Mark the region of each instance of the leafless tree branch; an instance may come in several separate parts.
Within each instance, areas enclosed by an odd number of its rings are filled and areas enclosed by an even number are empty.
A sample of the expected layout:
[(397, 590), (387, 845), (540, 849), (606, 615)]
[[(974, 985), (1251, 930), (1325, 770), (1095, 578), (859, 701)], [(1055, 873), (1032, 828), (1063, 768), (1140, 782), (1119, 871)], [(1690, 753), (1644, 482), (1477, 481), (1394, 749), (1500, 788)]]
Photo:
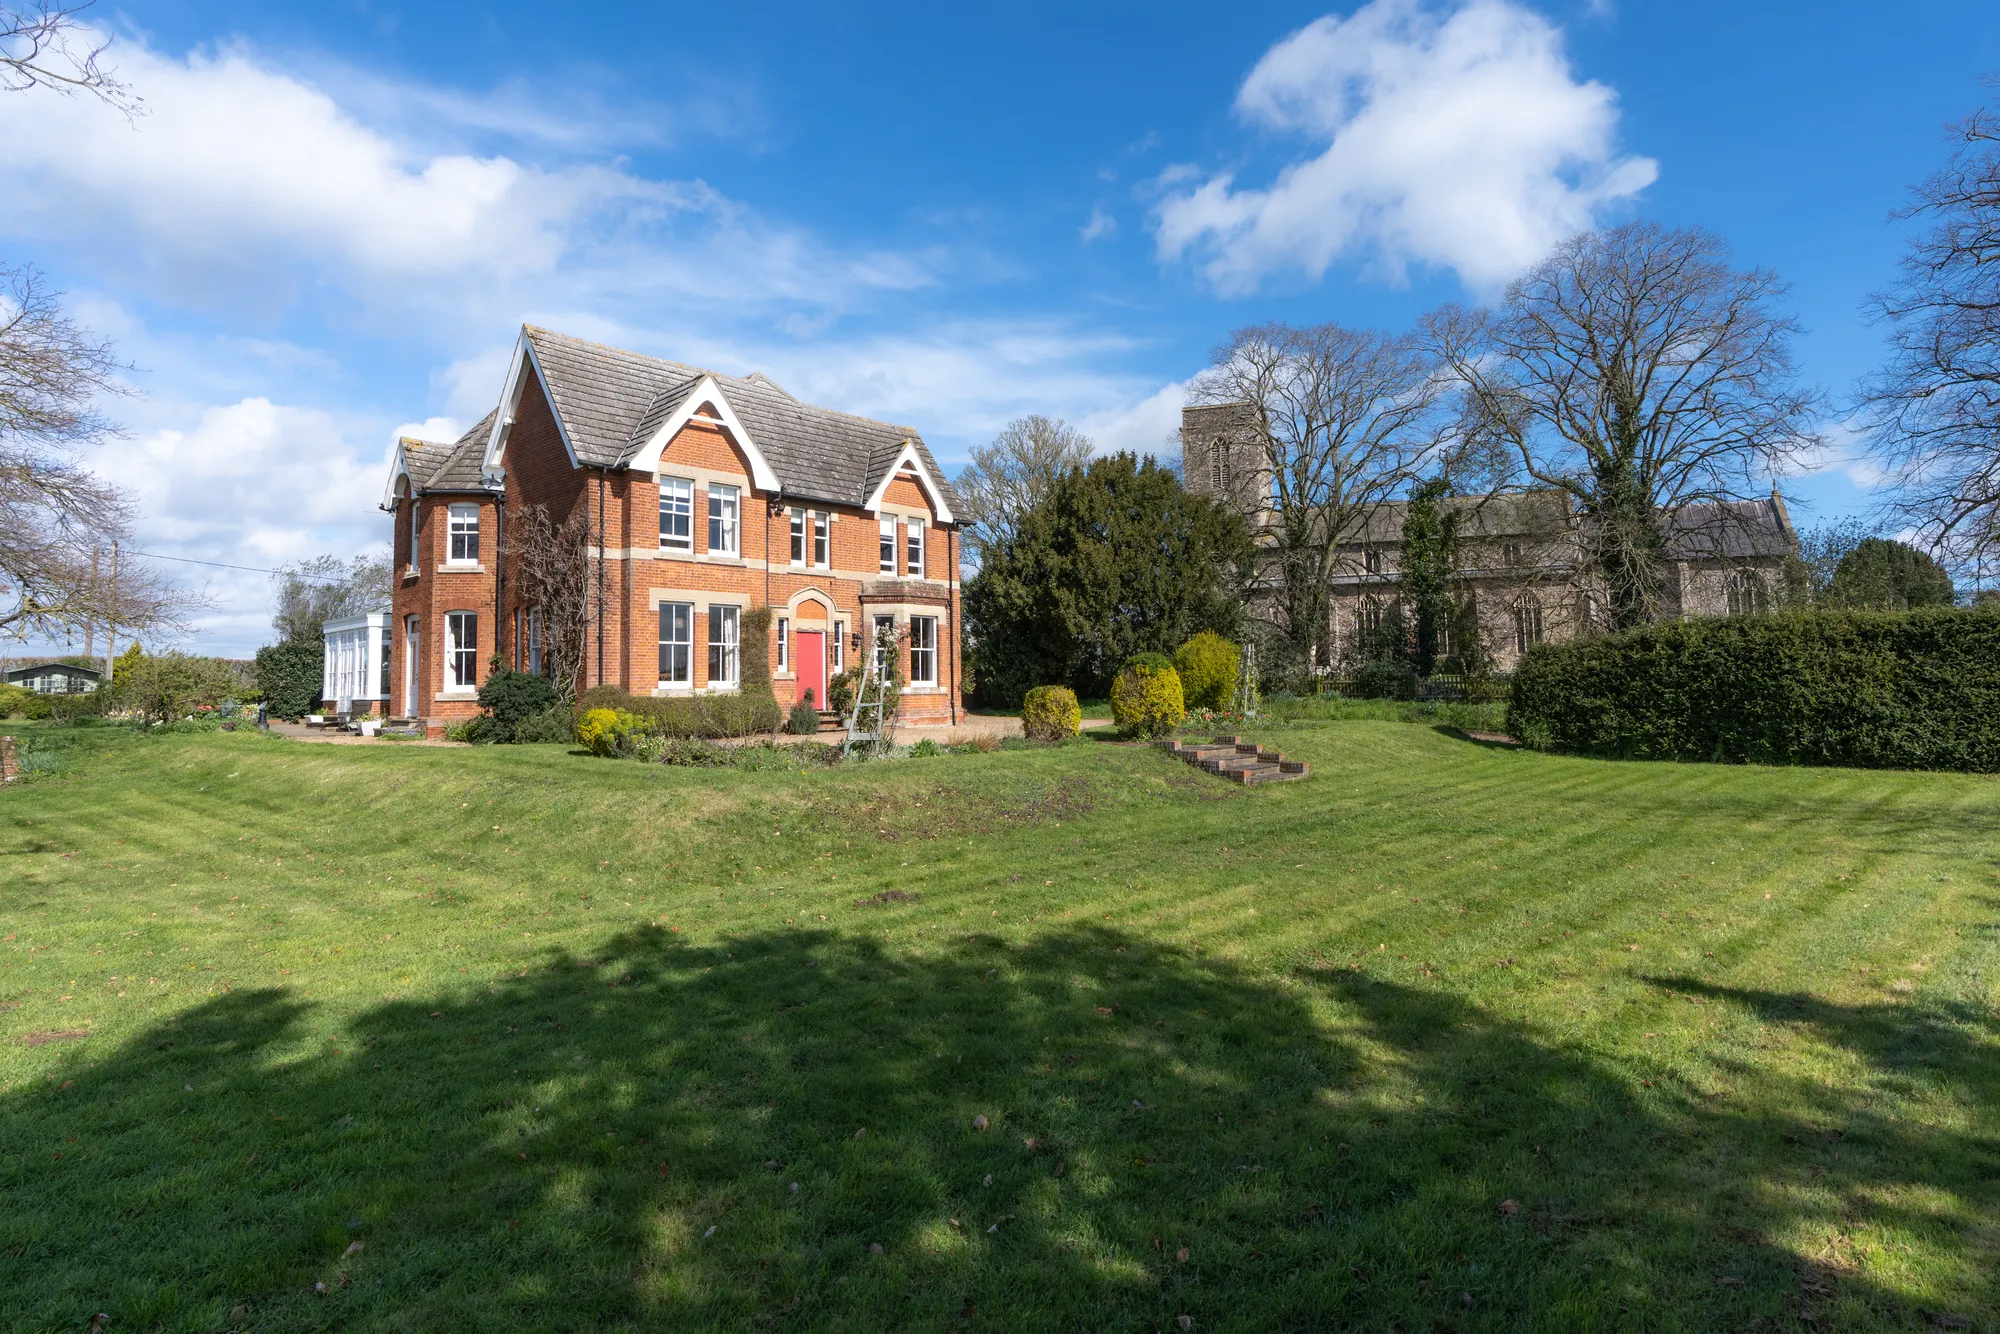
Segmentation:
[[(1278, 632), (1300, 662), (1317, 651), (1324, 662), (1332, 588), (1340, 569), (1338, 549), (1364, 530), (1372, 515), (1408, 484), (1444, 438), (1436, 411), (1445, 388), (1430, 357), (1413, 339), (1325, 324), (1303, 328), (1273, 323), (1241, 329), (1213, 353), (1211, 366), (1190, 386), (1190, 403), (1245, 406), (1244, 430), (1254, 445), (1258, 476), (1234, 479), (1236, 498), (1268, 554), (1269, 608)], [(1184, 469), (1203, 467), (1211, 442), (1183, 441)]]
[(25, 92), (39, 87), (69, 96), (83, 91), (130, 115), (142, 110), (143, 102), (100, 61), (112, 42), (84, 26), (78, 17), (91, 6), (92, 0), (74, 5), (39, 0), (27, 5), (0, 5), (0, 92)]
[(1874, 452), (1896, 485), (1892, 516), (1915, 527), (1939, 554), (1963, 559), (2000, 550), (2000, 114), (1988, 108), (1953, 127), (1954, 149), (1945, 168), (1920, 185), (1900, 218), (1930, 220), (1933, 228), (1910, 243), (1897, 285), (1871, 299), (1875, 313), (1892, 324), (1890, 363), (1863, 389), (1863, 408), (1870, 422)]
[(587, 515), (581, 506), (567, 521), (558, 523), (546, 508), (538, 504), (525, 507), (510, 527), (505, 555), (513, 559), (520, 600), (539, 613), (544, 658), (551, 678), (564, 702), (574, 702), (588, 655), (590, 629), (599, 615), (590, 554), (592, 536)]
[(1511, 458), (1521, 479), (1568, 494), (1576, 504), (1583, 542), (1608, 592), (1611, 625), (1630, 626), (1659, 616), (1670, 519), (1678, 513), (1683, 530), (1697, 506), (1712, 505), (1715, 524), (1732, 521), (1724, 502), (1760, 495), (1785, 459), (1816, 444), (1817, 393), (1797, 387), (1790, 345), (1798, 326), (1771, 309), (1788, 291), (1770, 272), (1732, 270), (1723, 241), (1707, 231), (1640, 222), (1571, 238), (1514, 284), (1497, 311), (1446, 307), (1426, 318), (1427, 340), (1462, 390), (1462, 446)]

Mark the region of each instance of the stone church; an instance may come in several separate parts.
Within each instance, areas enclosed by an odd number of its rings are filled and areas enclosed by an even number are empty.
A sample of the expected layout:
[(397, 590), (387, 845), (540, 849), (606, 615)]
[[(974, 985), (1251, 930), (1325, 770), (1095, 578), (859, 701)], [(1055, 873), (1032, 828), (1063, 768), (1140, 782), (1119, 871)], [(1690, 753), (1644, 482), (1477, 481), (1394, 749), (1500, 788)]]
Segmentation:
[[(1489, 664), (1508, 672), (1533, 643), (1564, 641), (1602, 630), (1606, 603), (1600, 581), (1587, 563), (1585, 534), (1567, 494), (1552, 490), (1516, 490), (1444, 501), (1460, 512), (1459, 635), (1475, 634)], [(1783, 501), (1775, 492), (1766, 499), (1688, 506), (1667, 515), (1667, 557), (1661, 612), (1667, 618), (1748, 613), (1773, 608), (1783, 592), (1786, 563), (1796, 552), (1797, 536)], [(1344, 670), (1358, 662), (1361, 646), (1401, 597), (1400, 547), (1407, 504), (1391, 500), (1376, 507), (1339, 546), (1328, 637), (1331, 670)], [(1254, 531), (1267, 530), (1273, 521), (1274, 486), (1245, 404), (1185, 407), (1182, 424), (1183, 474), (1188, 490), (1225, 500), (1244, 514)], [(1268, 565), (1254, 576), (1245, 596), (1253, 606), (1271, 597), (1278, 574)], [(1466, 645), (1447, 642), (1445, 652), (1456, 655)]]

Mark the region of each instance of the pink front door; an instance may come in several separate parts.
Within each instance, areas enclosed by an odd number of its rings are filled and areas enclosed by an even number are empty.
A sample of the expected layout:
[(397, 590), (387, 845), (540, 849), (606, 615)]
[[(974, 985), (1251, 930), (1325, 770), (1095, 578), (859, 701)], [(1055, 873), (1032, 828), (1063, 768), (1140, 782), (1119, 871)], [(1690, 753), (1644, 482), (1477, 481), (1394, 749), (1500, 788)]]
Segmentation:
[(825, 635), (823, 631), (799, 631), (795, 633), (796, 673), (801, 700), (810, 689), (813, 706), (818, 709), (827, 709)]

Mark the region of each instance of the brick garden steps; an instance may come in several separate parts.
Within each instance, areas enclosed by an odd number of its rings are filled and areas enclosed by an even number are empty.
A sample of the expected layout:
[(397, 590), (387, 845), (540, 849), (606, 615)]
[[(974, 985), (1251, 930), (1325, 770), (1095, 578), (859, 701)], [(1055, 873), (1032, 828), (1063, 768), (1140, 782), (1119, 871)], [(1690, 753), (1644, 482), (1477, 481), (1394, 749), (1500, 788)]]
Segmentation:
[(1190, 742), (1176, 739), (1160, 743), (1163, 749), (1190, 764), (1233, 781), (1245, 784), (1299, 780), (1309, 776), (1309, 767), (1305, 762), (1286, 760), (1281, 753), (1244, 742), (1239, 736), (1218, 736), (1208, 743)]

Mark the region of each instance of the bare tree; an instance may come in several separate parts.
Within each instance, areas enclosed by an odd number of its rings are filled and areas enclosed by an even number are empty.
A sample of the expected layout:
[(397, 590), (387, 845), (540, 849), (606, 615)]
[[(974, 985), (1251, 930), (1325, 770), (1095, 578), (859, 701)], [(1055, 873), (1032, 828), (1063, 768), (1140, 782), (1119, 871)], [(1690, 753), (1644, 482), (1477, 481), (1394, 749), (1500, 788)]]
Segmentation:
[[(1237, 502), (1268, 554), (1261, 562), (1259, 597), (1296, 667), (1310, 660), (1327, 661), (1331, 591), (1342, 569), (1339, 548), (1361, 536), (1373, 516), (1408, 484), (1443, 439), (1436, 411), (1443, 389), (1432, 358), (1411, 338), (1326, 324), (1302, 328), (1273, 323), (1238, 330), (1212, 354), (1212, 365), (1189, 387), (1190, 404), (1237, 408), (1233, 437), (1214, 441), (1182, 440), (1184, 470), (1192, 478), (1197, 467), (1212, 470), (1208, 489)], [(1253, 475), (1242, 478), (1239, 457)]]
[(113, 563), (109, 550), (128, 534), (132, 511), (123, 495), (81, 463), (83, 451), (117, 433), (95, 405), (101, 396), (125, 392), (113, 349), (70, 321), (34, 269), (0, 269), (0, 633), (16, 638), (65, 638), (90, 624), (113, 624), (135, 630), (179, 629), (200, 600), (177, 591), (171, 582), (132, 558)]
[(346, 561), (329, 554), (282, 567), (273, 580), (276, 587), (276, 609), (272, 624), (280, 642), (319, 642), (325, 622), (389, 609), (392, 598), (391, 561), (385, 557), (354, 557)]
[(38, 2), (22, 6), (0, 4), (0, 92), (25, 92), (38, 87), (67, 95), (86, 92), (129, 114), (141, 108), (140, 100), (99, 61), (111, 43), (80, 24), (79, 15), (91, 7), (90, 0), (80, 4)]
[(1914, 190), (1915, 200), (1897, 216), (1932, 221), (1931, 230), (1913, 240), (1902, 262), (1900, 279), (1892, 289), (1873, 298), (1874, 310), (1892, 324), (1890, 364), (1864, 388), (1863, 408), (1871, 420), (1874, 450), (1897, 485), (1892, 510), (1944, 555), (1965, 559), (2000, 551), (2000, 114), (1984, 109), (1952, 128), (1957, 144), (1946, 167)]
[(1034, 415), (1011, 421), (989, 445), (973, 450), (970, 463), (955, 480), (965, 523), (961, 536), (967, 556), (978, 564), (988, 550), (995, 550), (1013, 536), (1021, 516), (1042, 500), (1058, 478), (1072, 469), (1088, 466), (1094, 451), (1093, 442), (1063, 420)]
[(587, 513), (580, 505), (567, 521), (558, 523), (542, 504), (526, 506), (510, 527), (504, 554), (515, 561), (518, 597), (536, 619), (546, 670), (565, 703), (575, 701), (588, 653), (590, 630), (599, 615), (591, 555), (592, 537)]
[(1815, 393), (1797, 388), (1789, 344), (1798, 326), (1771, 309), (1788, 291), (1769, 271), (1730, 269), (1726, 244), (1710, 232), (1639, 222), (1571, 238), (1512, 285), (1497, 311), (1447, 306), (1425, 319), (1429, 342), (1463, 390), (1466, 442), (1502, 448), (1531, 483), (1567, 493), (1575, 503), (1586, 554), (1608, 593), (1610, 624), (1618, 629), (1659, 617), (1670, 515), (1684, 529), (1698, 515), (1719, 526), (1733, 518), (1721, 503), (1762, 494), (1784, 459), (1817, 443), (1810, 426), (1820, 403)]

